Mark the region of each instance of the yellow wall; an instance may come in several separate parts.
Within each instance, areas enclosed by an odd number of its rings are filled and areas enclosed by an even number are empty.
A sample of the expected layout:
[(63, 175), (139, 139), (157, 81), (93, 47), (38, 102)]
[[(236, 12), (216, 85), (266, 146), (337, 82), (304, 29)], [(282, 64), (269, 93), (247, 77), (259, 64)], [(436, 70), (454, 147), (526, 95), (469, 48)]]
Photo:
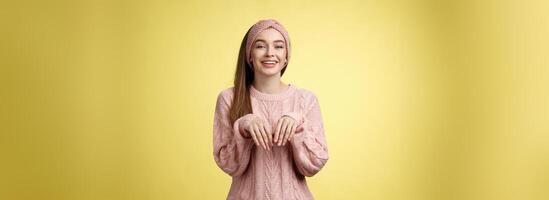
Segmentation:
[(321, 173), (307, 180), (316, 199), (381, 199), (385, 200), (464, 199), (549, 199), (549, 63), (546, 58), (549, 51), (549, 3), (545, 1), (476, 0), (454, 1), (292, 1), (55, 1), (18, 1), (14, 4), (2, 2), (0, 24), (0, 199), (136, 200), (141, 199), (224, 199), (230, 186), (230, 178), (215, 165), (212, 152), (212, 122), (217, 93), (231, 85), (240, 42), (248, 28), (259, 19), (275, 18), (287, 27), (293, 43), (293, 55), (283, 80), (311, 90), (319, 96), (331, 158)]

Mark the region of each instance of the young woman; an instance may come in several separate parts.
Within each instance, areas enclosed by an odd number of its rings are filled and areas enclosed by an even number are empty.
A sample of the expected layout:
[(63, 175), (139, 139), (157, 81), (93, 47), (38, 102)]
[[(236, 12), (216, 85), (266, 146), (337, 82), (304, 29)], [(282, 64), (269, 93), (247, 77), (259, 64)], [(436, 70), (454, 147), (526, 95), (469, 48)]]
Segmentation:
[(324, 133), (323, 123), (318, 100), (313, 92), (300, 88), (293, 84), (286, 84), (280, 80), (285, 71), (290, 57), (290, 42), (287, 31), (281, 24), (274, 20), (260, 20), (249, 29), (241, 44), (233, 87), (223, 90), (218, 95), (215, 112), (213, 132), (213, 140), (214, 158), (218, 166), (226, 173), (232, 176), (232, 184), (227, 199), (234, 200), (268, 200), (313, 199), (306, 182), (305, 176), (311, 177), (320, 171), (328, 160), (328, 151)]

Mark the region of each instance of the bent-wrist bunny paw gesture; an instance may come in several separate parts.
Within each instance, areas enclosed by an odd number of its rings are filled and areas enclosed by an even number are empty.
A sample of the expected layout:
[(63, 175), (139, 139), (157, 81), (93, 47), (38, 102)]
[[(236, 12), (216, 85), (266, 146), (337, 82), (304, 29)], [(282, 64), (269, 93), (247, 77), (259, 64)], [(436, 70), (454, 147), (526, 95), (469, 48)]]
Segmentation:
[(292, 118), (288, 116), (284, 116), (279, 119), (279, 120), (277, 124), (277, 128), (274, 135), (274, 142), (279, 146), (284, 146), (288, 140), (289, 141), (292, 138), (295, 133), (295, 132), (297, 125), (296, 121)]
[(270, 150), (273, 144), (271, 130), (268, 130), (265, 125), (266, 122), (262, 119), (258, 117), (254, 117), (250, 122), (250, 123), (246, 130), (251, 136), (257, 146), (261, 146), (262, 147), (266, 150)]

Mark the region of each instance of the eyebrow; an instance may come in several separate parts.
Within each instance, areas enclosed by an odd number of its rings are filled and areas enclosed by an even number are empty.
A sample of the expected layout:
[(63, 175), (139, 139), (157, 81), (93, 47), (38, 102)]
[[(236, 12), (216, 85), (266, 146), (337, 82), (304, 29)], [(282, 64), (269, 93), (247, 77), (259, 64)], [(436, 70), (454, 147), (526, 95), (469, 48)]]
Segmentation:
[[(265, 42), (266, 44), (266, 41), (262, 39), (258, 39), (258, 40), (255, 41), (258, 42)], [(284, 42), (284, 40), (276, 40), (273, 42)]]

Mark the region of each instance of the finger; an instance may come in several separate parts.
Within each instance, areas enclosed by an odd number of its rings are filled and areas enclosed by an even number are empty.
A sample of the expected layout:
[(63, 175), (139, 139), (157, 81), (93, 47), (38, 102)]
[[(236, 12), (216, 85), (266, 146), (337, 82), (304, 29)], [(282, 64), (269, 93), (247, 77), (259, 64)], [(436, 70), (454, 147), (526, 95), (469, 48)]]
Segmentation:
[(263, 130), (263, 127), (262, 129), (261, 127), (259, 132), (261, 133), (261, 137), (262, 136), (265, 143), (266, 150), (270, 150), (269, 145), (268, 138), (266, 134)]
[(271, 148), (273, 145), (273, 136), (271, 132), (272, 131), (267, 130), (266, 126), (263, 126), (264, 130), (268, 137), (269, 141), (270, 144), (269, 144)]
[(296, 128), (297, 128), (295, 124), (292, 126), (291, 132), (290, 130), (290, 134), (287, 140), (287, 141), (291, 141), (291, 140), (293, 137), (295, 133)]
[(291, 131), (293, 124), (293, 122), (289, 122), (288, 126), (286, 128), (283, 140), (283, 145), (282, 143), (283, 147), (286, 143)]
[(258, 137), (258, 139), (263, 148), (266, 149), (266, 145), (261, 133), (257, 127), (254, 127), (254, 129)]
[(285, 133), (286, 125), (287, 127), (287, 122), (286, 120), (282, 120), (282, 123), (279, 136), (278, 141), (278, 146), (281, 146), (282, 144), (283, 138)]
[(259, 142), (254, 131), (252, 130), (254, 129), (250, 129), (250, 131), (249, 131), (251, 136), (252, 136), (253, 139), (256, 145), (256, 146), (260, 146)]
[(279, 135), (280, 127), (281, 129), (282, 122), (280, 119), (277, 124), (277, 127), (275, 131), (274, 138), (274, 142), (277, 143)]
[(264, 140), (266, 144), (267, 150), (269, 150), (271, 145), (269, 140), (268, 136), (265, 131), (264, 126), (260, 126), (260, 129), (259, 127), (262, 137), (263, 135)]

